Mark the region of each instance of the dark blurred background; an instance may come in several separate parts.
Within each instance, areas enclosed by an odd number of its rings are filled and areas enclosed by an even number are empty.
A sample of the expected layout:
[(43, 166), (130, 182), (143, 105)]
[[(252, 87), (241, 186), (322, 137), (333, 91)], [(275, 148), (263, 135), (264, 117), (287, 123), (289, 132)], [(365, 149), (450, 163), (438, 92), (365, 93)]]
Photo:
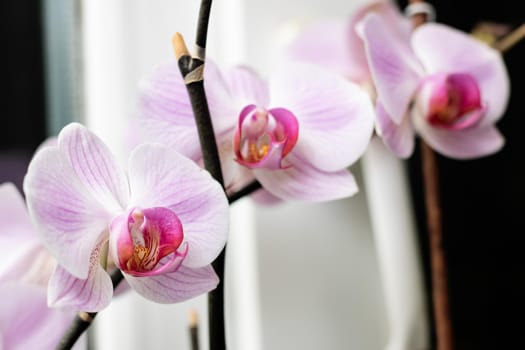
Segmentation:
[(0, 109), (2, 124), (0, 142), (0, 183), (9, 180), (21, 185), (21, 177), (25, 172), (26, 167), (32, 153), (39, 143), (45, 138), (46, 113), (44, 83), (43, 39), (40, 1), (28, 0), (2, 1), (0, 5), (0, 36), (3, 42), (0, 57), (0, 66), (3, 72), (0, 87)]
[[(470, 161), (457, 161), (439, 157), (440, 184), (443, 213), (444, 246), (448, 267), (451, 311), (457, 350), (502, 349), (518, 349), (525, 348), (523, 337), (525, 326), (523, 319), (525, 312), (525, 231), (523, 227), (525, 188), (525, 138), (521, 131), (525, 129), (525, 42), (521, 42), (504, 55), (511, 81), (511, 96), (507, 111), (498, 126), (506, 138), (506, 144), (502, 151), (491, 157)], [(436, 9), (438, 21), (469, 32), (481, 21), (509, 24), (514, 28), (525, 22), (525, 3), (521, 1), (430, 1)], [(420, 156), (418, 152), (409, 162), (411, 182), (417, 214), (421, 245), (426, 259), (427, 286), (430, 288), (424, 206), (422, 192)], [(400, 5), (403, 9), (407, 2), (402, 0)]]

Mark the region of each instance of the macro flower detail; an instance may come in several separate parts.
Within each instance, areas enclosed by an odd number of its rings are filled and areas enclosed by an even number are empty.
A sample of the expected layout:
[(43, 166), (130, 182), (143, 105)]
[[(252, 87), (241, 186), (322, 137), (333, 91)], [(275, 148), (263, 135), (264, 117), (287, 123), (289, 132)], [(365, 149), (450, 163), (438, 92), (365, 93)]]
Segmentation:
[(249, 168), (283, 169), (282, 160), (293, 148), (297, 142), (299, 125), (293, 113), (283, 108), (273, 108), (269, 110), (252, 105), (248, 105), (241, 112), (237, 128), (234, 137), (233, 145), (237, 162)]
[(482, 105), (480, 92), (474, 77), (468, 74), (449, 74), (437, 73), (424, 79), (420, 88), (420, 92), (422, 96), (429, 95), (421, 100), (428, 101), (426, 105), (417, 106), (421, 108), (429, 123), (433, 126), (451, 130), (460, 130), (472, 127), (482, 118), (486, 110)]
[[(186, 242), (180, 252), (178, 250), (183, 241), (183, 228), (179, 218), (174, 212), (166, 208), (159, 207), (143, 209), (134, 208), (127, 214), (115, 219), (109, 228), (114, 233), (116, 248), (111, 251), (118, 253), (114, 260), (119, 268), (125, 273), (135, 276), (152, 276), (171, 271), (176, 271), (186, 256), (188, 247)], [(169, 256), (169, 260), (164, 266), (159, 266), (160, 260)]]
[(210, 264), (225, 245), (228, 227), (228, 203), (221, 186), (193, 162), (174, 151), (158, 145), (148, 144), (138, 145), (130, 155), (128, 168), (126, 173), (102, 141), (83, 126), (74, 123), (65, 127), (59, 134), (57, 145), (44, 148), (36, 153), (29, 166), (24, 185), (30, 215), (38, 227), (44, 242), (58, 263), (48, 286), (48, 303), (53, 306), (66, 306), (89, 312), (98, 311), (107, 306), (113, 294), (113, 287), (106, 267), (109, 261), (121, 269), (128, 284), (143, 296), (159, 303), (178, 302), (209, 291), (217, 286), (218, 280)]
[(376, 113), (376, 130), (388, 147), (401, 158), (410, 156), (414, 147), (414, 136), (416, 132), (436, 151), (451, 158), (468, 159), (489, 155), (498, 151), (504, 144), (503, 137), (494, 125), (504, 113), (509, 97), (509, 80), (501, 55), (493, 49), (464, 33), (440, 24), (428, 23), (416, 28), (409, 41), (404, 41), (392, 34), (380, 18), (372, 14), (362, 21), (361, 33), (364, 41), (377, 95)]
[[(231, 193), (256, 179), (270, 197), (285, 200), (324, 201), (347, 197), (357, 193), (357, 186), (353, 177), (347, 169), (364, 153), (372, 134), (374, 114), (370, 99), (365, 92), (356, 85), (333, 73), (310, 64), (297, 63), (280, 67), (268, 81), (262, 79), (252, 70), (246, 67), (236, 67), (221, 71), (213, 62), (207, 61), (204, 73), (205, 87), (219, 150), (226, 188)], [(166, 144), (199, 162), (201, 157), (194, 147), (198, 142), (186, 88), (175, 61), (159, 67), (142, 86), (141, 105), (142, 124), (152, 140)]]

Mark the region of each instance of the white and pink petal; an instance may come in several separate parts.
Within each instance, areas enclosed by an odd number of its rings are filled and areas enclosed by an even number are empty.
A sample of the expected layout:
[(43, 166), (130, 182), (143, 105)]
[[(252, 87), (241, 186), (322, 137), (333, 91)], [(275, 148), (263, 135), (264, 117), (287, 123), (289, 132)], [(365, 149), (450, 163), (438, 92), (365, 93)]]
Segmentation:
[(271, 171), (273, 170), (258, 169), (254, 170), (255, 178), (262, 184), (263, 188), (278, 198), (286, 200), (317, 202), (340, 199), (351, 196), (358, 192), (357, 185), (354, 178), (350, 172), (345, 169), (332, 172), (327, 172), (314, 167), (305, 160), (292, 153), (287, 158), (289, 166), (284, 169)]
[(210, 265), (198, 268), (192, 268), (181, 266), (177, 271), (156, 276), (140, 277), (136, 277), (126, 274), (124, 276), (132, 288), (147, 299), (159, 303), (175, 303), (187, 300), (208, 292), (216, 288), (219, 280), (212, 267)]
[(257, 73), (252, 69), (246, 66), (236, 66), (226, 71), (223, 75), (232, 97), (235, 109), (238, 109), (250, 104), (254, 104), (259, 107), (267, 107), (269, 102), (269, 96), (268, 83), (259, 77)]
[(370, 139), (373, 128), (374, 113), (371, 101), (368, 95), (356, 85), (329, 71), (308, 64), (297, 64), (282, 70), (270, 83), (272, 107), (280, 107), (285, 108), (294, 114), (299, 124), (299, 136), (294, 151), (320, 169), (326, 171), (340, 170), (354, 163), (364, 152)]
[(352, 58), (353, 53), (349, 44), (347, 35), (348, 29), (348, 22), (345, 20), (325, 20), (311, 24), (301, 31), (285, 49), (285, 54), (289, 59), (300, 62), (306, 62), (324, 67), (351, 79), (362, 80), (368, 76), (367, 62), (357, 55), (356, 59)]
[(80, 278), (87, 278), (91, 253), (102, 236), (112, 218), (112, 213), (108, 212), (92, 194), (91, 190), (82, 183), (73, 169), (67, 156), (56, 147), (46, 147), (37, 153), (29, 165), (28, 171), (24, 180), (24, 191), (26, 196), (29, 213), (39, 230), (41, 238), (54, 257), (72, 274)]
[(101, 139), (85, 127), (77, 123), (71, 123), (62, 129), (58, 137), (58, 148), (67, 158), (75, 175), (82, 184), (99, 203), (99, 207), (103, 208), (110, 213), (118, 213), (124, 208), (129, 199), (129, 190), (126, 176), (124, 171), (119, 165), (115, 157)]
[(370, 14), (363, 20), (361, 28), (361, 34), (364, 41), (369, 64), (378, 97), (382, 102), (384, 108), (396, 124), (400, 124), (415, 93), (423, 73), (422, 68), (416, 57), (412, 51), (408, 42), (399, 37), (396, 33), (391, 30), (381, 17), (375, 14)]
[(426, 142), (437, 152), (448, 157), (456, 159), (472, 159), (487, 156), (498, 152), (503, 146), (505, 142), (504, 138), (498, 130), (493, 126), (489, 125), (460, 130), (449, 130), (433, 127), (422, 119), (422, 117), (416, 115), (413, 119), (415, 129)]
[(113, 293), (113, 287), (111, 279), (107, 272), (97, 262), (92, 264), (87, 279), (80, 279), (72, 275), (66, 270), (60, 266), (57, 267), (49, 282), (48, 289), (48, 306), (53, 307), (64, 308), (89, 312), (97, 312), (105, 308), (110, 304)]
[(198, 167), (194, 162), (172, 150), (158, 145), (141, 145), (134, 150), (130, 158), (129, 173), (130, 185), (132, 192), (131, 207), (166, 207), (173, 211), (179, 218), (182, 223), (184, 234), (184, 242), (188, 242), (188, 252), (184, 262), (184, 266), (199, 267), (207, 265), (215, 259), (223, 248), (227, 238), (229, 217), (227, 199), (220, 184), (211, 178), (208, 172)]
[(379, 102), (376, 106), (376, 131), (383, 141), (386, 146), (396, 155), (401, 158), (407, 158), (411, 156), (413, 152), (415, 143), (415, 133), (411, 124), (410, 116), (408, 113), (399, 125), (395, 124)]

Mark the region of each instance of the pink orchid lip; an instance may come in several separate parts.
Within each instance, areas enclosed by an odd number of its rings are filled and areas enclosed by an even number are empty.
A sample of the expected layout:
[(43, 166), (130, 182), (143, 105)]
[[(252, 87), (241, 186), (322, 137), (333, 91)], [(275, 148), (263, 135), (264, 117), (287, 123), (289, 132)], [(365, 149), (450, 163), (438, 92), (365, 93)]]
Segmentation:
[(488, 107), (481, 105), (481, 93), (475, 78), (468, 74), (460, 73), (447, 74), (445, 73), (438, 73), (428, 77), (422, 82), (421, 93), (426, 101), (426, 119), (432, 126), (450, 130), (462, 130), (470, 128), (476, 125), (482, 119)]
[(267, 109), (251, 105), (244, 107), (240, 114), (237, 129), (234, 136), (233, 145), (236, 156), (236, 162), (249, 168), (264, 168), (274, 170), (283, 168), (282, 161), (286, 155), (290, 153), (297, 141), (299, 127), (298, 122), (294, 114), (285, 108), (277, 108)]
[(118, 217), (112, 222), (111, 227), (112, 234), (117, 234), (116, 241), (117, 266), (124, 272), (137, 277), (152, 276), (176, 271), (182, 263), (188, 251), (188, 243), (182, 243), (184, 237), (182, 223), (176, 214), (168, 208), (159, 207), (145, 209), (135, 208), (131, 209), (127, 215)]

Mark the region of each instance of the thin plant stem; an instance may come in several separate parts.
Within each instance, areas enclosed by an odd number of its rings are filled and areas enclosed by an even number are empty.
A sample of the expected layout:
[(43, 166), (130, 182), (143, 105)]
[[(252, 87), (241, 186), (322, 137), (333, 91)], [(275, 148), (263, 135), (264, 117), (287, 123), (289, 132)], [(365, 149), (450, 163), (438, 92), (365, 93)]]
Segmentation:
[[(424, 182), (424, 194), (427, 218), (427, 226), (429, 237), (430, 247), (430, 257), (432, 288), (432, 295), (437, 343), (437, 350), (453, 350), (453, 333), (450, 315), (448, 290), (447, 269), (445, 255), (443, 247), (443, 237), (441, 215), (441, 206), (439, 192), (439, 174), (436, 153), (421, 139), (422, 170)], [(427, 21), (427, 16), (423, 13), (412, 16), (412, 23), (414, 29), (423, 24)], [(409, 0), (410, 4), (423, 3), (426, 1), (420, 0)]]
[(255, 180), (239, 190), (229, 195), (228, 198), (229, 203), (231, 204), (240, 199), (262, 188), (262, 186), (259, 182)]
[[(178, 59), (179, 68), (185, 82), (190, 99), (199, 136), (205, 170), (209, 171), (213, 178), (219, 182), (224, 189), (224, 184), (217, 145), (208, 105), (204, 88), (204, 79), (203, 75), (204, 69), (207, 31), (211, 9), (212, 0), (202, 0), (200, 7), (194, 56), (190, 56), (183, 38), (180, 34), (176, 34), (173, 39), (175, 53)], [(220, 280), (218, 287), (208, 294), (208, 310), (210, 350), (222, 350), (226, 349), (224, 318), (224, 272), (225, 250), (224, 248), (212, 265)]]
[(197, 310), (190, 310), (189, 317), (189, 330), (190, 340), (191, 350), (199, 350), (199, 338), (198, 340), (199, 328), (198, 315), (196, 311)]
[(525, 23), (524, 23), (510, 33), (494, 44), (494, 48), (503, 53), (504, 53), (510, 49), (518, 43), (525, 38)]

